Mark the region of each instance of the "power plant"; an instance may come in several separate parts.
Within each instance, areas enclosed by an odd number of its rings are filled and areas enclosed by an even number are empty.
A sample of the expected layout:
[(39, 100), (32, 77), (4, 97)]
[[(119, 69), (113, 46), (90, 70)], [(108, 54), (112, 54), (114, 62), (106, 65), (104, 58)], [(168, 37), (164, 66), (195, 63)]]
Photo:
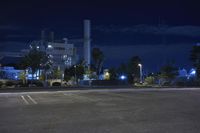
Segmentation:
[[(29, 52), (32, 48), (36, 48), (40, 51), (46, 52), (46, 53), (49, 57), (52, 63), (53, 63), (52, 68), (58, 68), (62, 70), (63, 73), (65, 69), (65, 68), (70, 67), (76, 64), (78, 60), (78, 57), (76, 51), (77, 51), (75, 46), (73, 45), (75, 44), (68, 43), (68, 39), (66, 38), (65, 38), (62, 40), (55, 40), (54, 36), (54, 32), (46, 30), (42, 30), (41, 33), (41, 39), (39, 40), (34, 40), (27, 44), (30, 48), (28, 49), (23, 49), (19, 52), (0, 52), (0, 60), (4, 58), (5, 57), (14, 57), (14, 58), (18, 57), (22, 57), (29, 53)], [(81, 39), (83, 54), (83, 56), (85, 68), (90, 69), (91, 61), (91, 37), (90, 39), (91, 31), (91, 24), (89, 19), (83, 21), (83, 38)], [(0, 63), (1, 65), (1, 61)]]
[[(60, 54), (62, 53), (58, 50), (61, 49), (65, 50), (63, 51), (62, 52), (64, 57), (59, 57), (63, 59), (64, 58), (69, 57), (68, 60), (69, 61), (70, 59), (70, 62), (75, 62), (73, 63), (67, 63), (68, 65), (69, 67), (77, 62), (70, 58), (75, 54), (72, 54), (74, 48), (73, 44), (69, 44), (65, 42), (68, 42), (66, 41), (67, 39), (65, 38), (63, 43), (56, 43), (54, 37), (54, 32), (51, 31), (49, 37), (46, 36), (45, 30), (42, 30), (41, 33), (41, 40), (37, 41), (33, 41), (27, 45), (38, 45), (36, 46), (40, 49), (39, 50), (45, 51), (48, 53), (46, 54), (51, 54), (53, 51), (53, 54)], [(91, 32), (91, 24), (90, 20), (84, 20), (83, 23), (83, 33), (84, 33), (82, 41), (83, 45), (83, 55), (85, 66), (86, 68), (90, 69), (91, 61), (91, 40), (90, 36)], [(4, 58), (5, 57), (22, 57), (28, 53), (29, 49), (24, 49), (19, 52), (0, 52), (0, 59)], [(58, 61), (62, 59), (57, 59), (54, 61)], [(57, 45), (59, 45), (59, 48), (57, 48)], [(66, 65), (66, 62), (64, 62), (65, 63)], [(55, 46), (55, 50), (54, 48)], [(58, 64), (60, 64), (59, 62)], [(49, 50), (50, 49), (52, 50)]]

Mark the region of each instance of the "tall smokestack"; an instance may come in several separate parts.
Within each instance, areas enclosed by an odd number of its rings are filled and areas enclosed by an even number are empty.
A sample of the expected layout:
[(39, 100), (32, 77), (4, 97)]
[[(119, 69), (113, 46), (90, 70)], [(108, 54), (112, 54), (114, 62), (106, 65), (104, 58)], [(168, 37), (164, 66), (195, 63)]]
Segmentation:
[(89, 70), (90, 68), (91, 55), (91, 51), (90, 40), (91, 42), (90, 35), (90, 20), (84, 20), (84, 59), (86, 63), (86, 65), (88, 68)]
[(41, 40), (44, 41), (45, 41), (45, 30), (42, 30), (41, 33)]
[(50, 33), (50, 41), (53, 42), (54, 42), (54, 32), (52, 30)]

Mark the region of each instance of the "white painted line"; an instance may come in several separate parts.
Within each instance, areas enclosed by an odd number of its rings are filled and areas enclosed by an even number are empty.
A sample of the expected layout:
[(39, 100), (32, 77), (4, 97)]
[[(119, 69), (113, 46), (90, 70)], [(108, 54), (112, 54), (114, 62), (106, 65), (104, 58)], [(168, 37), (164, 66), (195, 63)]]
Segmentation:
[(102, 89), (80, 90), (73, 90), (57, 91), (46, 91), (30, 92), (16, 92), (4, 93), (0, 93), (0, 96), (4, 96), (6, 95), (13, 96), (20, 95), (37, 94), (49, 94), (66, 93), (73, 93), (71, 94), (78, 93), (82, 93), (99, 92), (143, 92), (158, 91), (156, 92), (165, 91), (197, 91), (195, 90), (199, 91), (200, 89), (200, 88), (144, 88), (146, 89), (141, 88), (137, 89), (133, 88), (120, 88), (118, 89)]
[(22, 100), (28, 105), (29, 103), (25, 98), (24, 96), (21, 96)]
[[(99, 92), (145, 92), (158, 91), (156, 92), (165, 91), (187, 91), (200, 90), (200, 88), (143, 88), (139, 89), (141, 88), (137, 89), (131, 88), (132, 89), (128, 88), (120, 88), (118, 89), (95, 89), (91, 90), (93, 89), (89, 90), (75, 90), (61, 91), (53, 92), (56, 93), (73, 94), (80, 93), (84, 93)], [(48, 93), (47, 91), (46, 93)], [(50, 91), (49, 93), (51, 93)]]
[(35, 104), (37, 104), (37, 102), (29, 95), (26, 96)]

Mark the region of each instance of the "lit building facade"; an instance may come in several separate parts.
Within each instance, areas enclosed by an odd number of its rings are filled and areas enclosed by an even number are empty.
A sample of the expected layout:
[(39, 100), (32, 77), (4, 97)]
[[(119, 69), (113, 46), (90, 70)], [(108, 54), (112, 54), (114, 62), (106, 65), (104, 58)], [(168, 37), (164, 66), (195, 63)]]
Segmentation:
[(22, 70), (17, 70), (13, 67), (0, 67), (0, 79), (6, 79), (15, 80), (19, 80), (20, 78), (20, 74), (24, 71)]
[(67, 67), (71, 67), (72, 65), (76, 64), (77, 60), (76, 48), (75, 48), (73, 44), (68, 44), (66, 39), (64, 43), (50, 42), (49, 41), (46, 49), (46, 52), (53, 64), (53, 67), (57, 67), (63, 69)]

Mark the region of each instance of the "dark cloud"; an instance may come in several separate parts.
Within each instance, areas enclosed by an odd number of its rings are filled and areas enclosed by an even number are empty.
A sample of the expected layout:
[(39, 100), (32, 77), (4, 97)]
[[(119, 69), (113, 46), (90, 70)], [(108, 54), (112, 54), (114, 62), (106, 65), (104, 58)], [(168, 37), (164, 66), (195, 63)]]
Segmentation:
[(25, 39), (30, 38), (36, 37), (34, 36), (36, 35), (31, 35), (17, 34), (8, 34), (10, 35), (6, 35), (6, 39), (16, 39), (27, 38)]
[(191, 26), (187, 25), (183, 26), (174, 26), (160, 25), (156, 26), (143, 24), (139, 24), (141, 25), (137, 25), (126, 27), (112, 25), (110, 26), (98, 26), (94, 27), (94, 30), (102, 32), (111, 33), (124, 33), (145, 34), (163, 35), (174, 35), (183, 36), (194, 37), (198, 37), (200, 34), (200, 26)]
[[(12, 41), (25, 42), (29, 40), (33, 40), (38, 36), (40, 35), (39, 34), (40, 30), (36, 28), (33, 28), (25, 26), (8, 25), (0, 25), (0, 42), (10, 42)], [(36, 34), (35, 33), (37, 32), (35, 32), (37, 29), (38, 35)]]
[(18, 26), (12, 25), (0, 25), (0, 30), (7, 31), (12, 31), (21, 30), (23, 28)]
[(0, 42), (0, 49), (1, 47), (0, 52), (18, 52), (22, 49), (24, 49), (28, 48), (28, 43), (24, 42), (14, 41), (8, 41), (4, 42)]
[(200, 26), (175, 26), (177, 27), (173, 27), (167, 28), (167, 29), (165, 33), (167, 34), (174, 35), (180, 35), (194, 37), (198, 37), (200, 34)]

